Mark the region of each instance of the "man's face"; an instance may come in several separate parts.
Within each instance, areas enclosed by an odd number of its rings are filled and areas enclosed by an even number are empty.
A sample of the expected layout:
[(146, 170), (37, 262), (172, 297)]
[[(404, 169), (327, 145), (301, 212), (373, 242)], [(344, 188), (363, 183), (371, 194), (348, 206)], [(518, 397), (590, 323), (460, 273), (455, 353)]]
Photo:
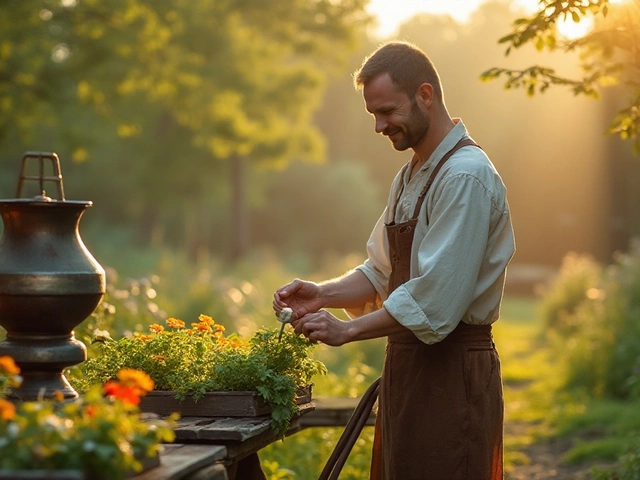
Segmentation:
[(397, 89), (389, 75), (385, 73), (375, 78), (364, 86), (363, 93), (366, 108), (375, 118), (375, 131), (387, 136), (396, 150), (401, 151), (416, 147), (425, 139), (430, 125), (430, 118), (428, 113), (420, 108), (414, 98), (410, 98), (403, 92)]

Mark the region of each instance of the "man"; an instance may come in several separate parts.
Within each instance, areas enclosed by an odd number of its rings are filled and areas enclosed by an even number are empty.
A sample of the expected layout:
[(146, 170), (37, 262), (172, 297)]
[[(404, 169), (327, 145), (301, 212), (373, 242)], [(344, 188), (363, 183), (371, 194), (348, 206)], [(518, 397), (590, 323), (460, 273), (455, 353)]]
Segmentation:
[[(375, 131), (388, 137), (396, 150), (413, 149), (413, 156), (393, 181), (387, 207), (372, 232), (367, 246), (368, 258), (363, 265), (337, 279), (318, 284), (297, 279), (274, 292), (274, 309), (278, 314), (285, 306), (293, 309), (295, 319), (292, 323), (297, 333), (335, 347), (353, 341), (389, 336), (381, 384), (371, 474), (373, 479), (398, 480), (478, 480), (502, 478), (503, 402), (499, 360), (491, 334), (491, 324), (498, 319), (506, 269), (515, 249), (505, 186), (487, 156), (469, 137), (461, 120), (451, 118), (446, 108), (439, 76), (425, 53), (407, 42), (390, 42), (377, 49), (354, 75), (355, 88), (362, 89), (365, 105), (375, 120)], [(347, 323), (338, 319), (322, 308), (345, 308), (353, 319)]]

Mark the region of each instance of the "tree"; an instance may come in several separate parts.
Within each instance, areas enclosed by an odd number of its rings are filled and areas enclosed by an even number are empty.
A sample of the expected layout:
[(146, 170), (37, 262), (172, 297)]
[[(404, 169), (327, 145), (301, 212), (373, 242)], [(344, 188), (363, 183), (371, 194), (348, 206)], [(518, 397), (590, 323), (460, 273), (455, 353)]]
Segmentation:
[[(358, 29), (366, 24), (365, 0), (203, 0), (114, 0), (107, 3), (95, 0), (3, 0), (0, 12), (0, 143), (5, 150), (15, 149), (14, 138), (22, 145), (48, 140), (48, 148), (68, 152), (77, 161), (91, 160), (79, 168), (95, 180), (94, 189), (109, 197), (116, 217), (124, 215), (153, 231), (164, 216), (183, 221), (165, 230), (167, 236), (182, 230), (194, 249), (205, 247), (216, 232), (206, 232), (199, 225), (206, 223), (208, 210), (200, 207), (214, 191), (227, 189), (227, 163), (253, 162), (280, 168), (293, 159), (322, 160), (324, 153), (323, 138), (310, 120), (318, 104), (327, 73), (353, 49)], [(126, 196), (113, 196), (114, 183), (127, 187)], [(99, 181), (112, 171), (108, 187)]]
[[(634, 139), (634, 151), (640, 155), (640, 0), (630, 0), (620, 5), (611, 5), (611, 0), (541, 0), (539, 10), (532, 17), (516, 19), (511, 32), (498, 41), (508, 45), (505, 55), (526, 44), (532, 43), (536, 49), (567, 52), (577, 52), (581, 53), (583, 78), (573, 79), (562, 76), (554, 69), (538, 65), (519, 70), (494, 67), (483, 73), (480, 79), (489, 80), (506, 77), (505, 88), (525, 88), (528, 95), (533, 96), (536, 92), (543, 93), (552, 85), (560, 85), (571, 89), (575, 94), (598, 98), (602, 87), (621, 85), (629, 96), (628, 103), (612, 120), (608, 133), (618, 135), (621, 139)], [(589, 16), (594, 16), (597, 22), (591, 32), (574, 40), (563, 39), (558, 32), (558, 23), (570, 19), (577, 24)]]

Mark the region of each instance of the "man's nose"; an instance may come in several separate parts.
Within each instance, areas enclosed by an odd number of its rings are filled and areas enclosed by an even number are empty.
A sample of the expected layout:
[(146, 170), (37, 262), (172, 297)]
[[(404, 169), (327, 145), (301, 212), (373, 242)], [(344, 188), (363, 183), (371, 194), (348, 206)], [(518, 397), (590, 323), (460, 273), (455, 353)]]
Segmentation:
[(375, 129), (376, 133), (382, 133), (388, 126), (388, 122), (382, 118), (376, 118), (375, 125)]

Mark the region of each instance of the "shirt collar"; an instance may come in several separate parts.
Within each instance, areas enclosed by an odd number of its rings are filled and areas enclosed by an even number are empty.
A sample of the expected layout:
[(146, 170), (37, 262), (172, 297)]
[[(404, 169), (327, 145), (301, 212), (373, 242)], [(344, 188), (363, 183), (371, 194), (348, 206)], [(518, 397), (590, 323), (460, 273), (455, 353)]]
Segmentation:
[(432, 153), (427, 161), (423, 166), (422, 169), (430, 168), (433, 163), (438, 161), (458, 143), (463, 138), (468, 135), (466, 128), (461, 119), (456, 117), (452, 119), (454, 123), (454, 127), (441, 142)]

